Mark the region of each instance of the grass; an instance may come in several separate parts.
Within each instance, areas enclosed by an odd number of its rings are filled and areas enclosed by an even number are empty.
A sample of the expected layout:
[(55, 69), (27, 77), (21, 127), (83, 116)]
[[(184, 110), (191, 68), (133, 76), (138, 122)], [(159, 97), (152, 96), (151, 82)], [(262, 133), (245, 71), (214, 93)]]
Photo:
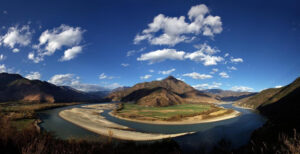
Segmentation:
[(19, 129), (19, 131), (29, 127), (34, 123), (35, 119), (18, 119), (20, 120), (15, 120), (11, 121), (11, 125), (17, 129), (18, 131)]
[(201, 104), (189, 104), (177, 105), (165, 107), (147, 107), (135, 104), (128, 103), (124, 103), (123, 107), (121, 110), (117, 111), (117, 114), (127, 117), (139, 117), (155, 119), (164, 120), (172, 119), (179, 116), (181, 117), (185, 117), (202, 113), (211, 110), (213, 107), (211, 105)]
[(40, 103), (12, 102), (2, 102), (4, 103), (0, 103), (0, 117), (9, 119), (11, 122), (12, 126), (16, 127), (18, 129), (16, 130), (21, 130), (27, 127), (32, 124), (37, 119), (36, 115), (36, 111), (52, 108), (78, 104), (79, 103)]

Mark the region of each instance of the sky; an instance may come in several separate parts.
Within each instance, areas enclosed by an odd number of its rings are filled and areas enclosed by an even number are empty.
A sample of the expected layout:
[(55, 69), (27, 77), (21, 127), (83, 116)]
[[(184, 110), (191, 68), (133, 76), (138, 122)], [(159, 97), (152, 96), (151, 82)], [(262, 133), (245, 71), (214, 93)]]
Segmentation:
[(162, 79), (171, 75), (189, 84), (198, 89), (211, 89), (216, 88), (239, 91), (260, 91), (267, 88), (279, 87), (288, 84), (300, 76), (300, 12), (298, 8), (300, 2), (296, 0), (281, 1), (277, 0), (244, 0), (144, 0), (72, 0), (66, 1), (56, 0), (47, 1), (33, 0), (1, 0), (0, 5), (0, 72), (18, 73), (29, 79), (38, 79), (50, 82), (57, 85), (67, 85), (85, 91), (96, 91), (105, 88), (111, 89), (121, 86), (132, 86), (136, 83)]

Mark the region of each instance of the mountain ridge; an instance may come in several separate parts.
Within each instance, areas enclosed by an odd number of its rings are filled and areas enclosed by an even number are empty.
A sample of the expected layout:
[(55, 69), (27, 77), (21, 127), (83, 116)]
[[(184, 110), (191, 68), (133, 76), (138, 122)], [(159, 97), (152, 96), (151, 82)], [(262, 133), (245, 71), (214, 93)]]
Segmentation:
[(51, 103), (56, 102), (60, 102), (89, 101), (100, 100), (100, 97), (83, 92), (67, 86), (57, 86), (48, 82), (44, 81), (36, 80), (30, 80), (25, 78), (18, 74), (0, 73), (0, 102), (10, 101), (14, 101), (35, 102), (47, 102)]
[(120, 101), (133, 102), (137, 103), (141, 105), (152, 106), (165, 106), (178, 104), (182, 104), (188, 102), (194, 102), (194, 103), (203, 101), (204, 102), (210, 102), (210, 103), (219, 101), (212, 97), (195, 89), (191, 86), (187, 84), (180, 80), (179, 80), (172, 76), (168, 76), (168, 77), (164, 79), (159, 81), (155, 81), (139, 83), (130, 88), (120, 91), (110, 93), (107, 98), (113, 101)]

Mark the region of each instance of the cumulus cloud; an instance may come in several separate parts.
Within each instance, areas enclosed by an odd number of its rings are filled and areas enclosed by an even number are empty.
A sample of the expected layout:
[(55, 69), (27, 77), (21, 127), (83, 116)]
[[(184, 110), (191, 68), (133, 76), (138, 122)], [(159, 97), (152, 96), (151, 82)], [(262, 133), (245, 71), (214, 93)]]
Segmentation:
[(52, 77), (47, 81), (49, 82), (59, 86), (69, 86), (78, 90), (85, 91), (85, 92), (100, 91), (105, 91), (109, 90), (108, 88), (100, 86), (101, 85), (93, 84), (85, 84), (80, 82), (80, 77), (76, 76), (73, 74), (57, 74)]
[(71, 85), (72, 83), (77, 81), (74, 77), (74, 75), (72, 74), (58, 74), (53, 76), (47, 81), (56, 85)]
[(86, 31), (79, 27), (72, 27), (64, 24), (59, 27), (54, 28), (50, 30), (47, 30), (42, 33), (39, 38), (39, 44), (33, 46), (36, 50), (36, 54), (33, 53), (29, 56), (27, 57), (37, 63), (44, 60), (44, 56), (50, 56), (54, 54), (57, 50), (61, 50), (63, 46), (64, 47), (68, 48), (65, 52), (63, 57), (62, 58), (63, 61), (73, 59), (77, 54), (81, 52), (82, 48), (82, 47), (78, 45), (82, 42), (83, 38), (83, 33)]
[(207, 79), (212, 78), (212, 76), (207, 74), (200, 74), (196, 72), (191, 72), (193, 73), (187, 73), (182, 75), (182, 76), (186, 76), (190, 77), (194, 79)]
[(148, 79), (152, 77), (152, 75), (146, 74), (148, 75), (140, 76), (141, 81), (142, 80)]
[(7, 70), (5, 64), (1, 64), (0, 67), (0, 73), (7, 72)]
[(198, 50), (194, 52), (190, 53), (186, 53), (185, 58), (188, 59), (193, 60), (191, 61), (201, 62), (204, 64), (202, 65), (208, 66), (213, 65), (217, 65), (217, 63), (223, 61), (223, 58), (219, 56), (213, 56), (213, 54), (220, 52), (217, 48), (213, 48), (205, 43), (203, 44), (202, 44), (195, 47), (199, 49)]
[(172, 69), (164, 71), (160, 71), (158, 72), (159, 74), (168, 75), (175, 71), (177, 69), (173, 68)]
[(18, 53), (20, 50), (17, 48), (15, 48), (11, 51), (13, 51), (13, 53)]
[(235, 86), (231, 88), (231, 90), (241, 92), (252, 92), (253, 90), (254, 89), (249, 87), (243, 86)]
[(80, 52), (81, 54), (82, 48), (81, 46), (75, 46), (69, 49), (65, 50), (64, 55), (61, 59), (61, 61), (68, 61), (75, 58)]
[(223, 78), (229, 78), (229, 75), (225, 72), (220, 72), (219, 75)]
[(198, 46), (199, 48), (200, 49), (194, 52), (188, 53), (187, 53), (184, 51), (178, 51), (174, 49), (165, 49), (153, 51), (143, 54), (139, 57), (136, 59), (139, 61), (149, 61), (149, 64), (152, 64), (157, 62), (161, 62), (165, 60), (182, 60), (189, 59), (193, 61), (200, 62), (201, 62), (206, 66), (217, 65), (219, 61), (220, 62), (224, 60), (222, 57), (218, 56), (214, 56), (213, 54), (220, 52), (218, 49), (210, 47), (210, 46), (205, 43)]
[(0, 38), (1, 42), (0, 44), (2, 44), (11, 48), (12, 49), (17, 45), (22, 46), (26, 46), (30, 44), (31, 43), (32, 33), (30, 30), (30, 29), (29, 25), (25, 25), (23, 26), (18, 26), (10, 27), (5, 35)]
[[(209, 14), (209, 10), (206, 5), (202, 4), (198, 5), (192, 7), (188, 12), (188, 21), (185, 16), (175, 17), (169, 17), (162, 14), (157, 15), (153, 20), (152, 23), (148, 24), (148, 28), (143, 30), (142, 33), (137, 34), (134, 39), (134, 43), (136, 44), (144, 40), (148, 40), (150, 44), (157, 45), (169, 45), (173, 46), (181, 42), (188, 42), (196, 36), (200, 34), (204, 36), (213, 36), (222, 32), (222, 24), (220, 16), (213, 16)], [(157, 36), (156, 34), (160, 32), (162, 30), (162, 34)]]
[(241, 58), (231, 58), (231, 60), (230, 58), (231, 62), (236, 63), (243, 62), (243, 59)]
[(122, 63), (121, 66), (126, 67), (130, 66), (129, 65), (128, 63)]
[(275, 88), (279, 88), (284, 87), (282, 85), (279, 85), (275, 86)]
[[(14, 69), (12, 68), (6, 67), (6, 65), (4, 64), (0, 64), (0, 73), (6, 72), (9, 73), (15, 73)], [(17, 73), (18, 73), (18, 72), (17, 71)]]
[(41, 74), (38, 72), (31, 72), (24, 77), (31, 80), (39, 80), (41, 78)]
[(213, 82), (212, 84), (208, 84), (208, 83), (201, 84), (193, 85), (194, 88), (200, 90), (208, 89), (212, 89), (221, 88), (219, 87), (223, 84), (221, 83)]
[(177, 51), (174, 49), (161, 49), (163, 50), (158, 50), (149, 52), (141, 55), (141, 56), (136, 59), (139, 61), (149, 61), (149, 64), (152, 64), (157, 62), (161, 62), (165, 60), (183, 60), (184, 58), (185, 52), (183, 51)]

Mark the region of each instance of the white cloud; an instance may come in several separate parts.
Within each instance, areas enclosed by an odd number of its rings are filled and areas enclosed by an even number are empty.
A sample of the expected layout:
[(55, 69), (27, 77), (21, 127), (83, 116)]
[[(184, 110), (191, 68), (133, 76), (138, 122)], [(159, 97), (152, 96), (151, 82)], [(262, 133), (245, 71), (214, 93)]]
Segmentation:
[(81, 29), (83, 28), (77, 27), (73, 27), (66, 25), (62, 25), (59, 27), (57, 27), (53, 29), (44, 31), (40, 36), (39, 39), (39, 43), (38, 45), (34, 45), (33, 48), (37, 50), (35, 55), (34, 53), (27, 57), (37, 63), (44, 60), (44, 56), (50, 56), (54, 54), (57, 50), (61, 50), (63, 46), (68, 48), (69, 49), (65, 50), (64, 56), (62, 60), (66, 60), (74, 58), (77, 54), (81, 52), (82, 48), (79, 45), (83, 39), (83, 33), (86, 31)]
[(74, 75), (72, 74), (58, 74), (53, 76), (47, 81), (56, 85), (71, 85), (72, 83), (77, 81), (78, 80), (74, 79)]
[(202, 62), (204, 66), (217, 65), (219, 61), (220, 62), (224, 60), (222, 57), (218, 56), (214, 56), (213, 54), (220, 52), (218, 49), (210, 47), (210, 46), (205, 43), (205, 44), (198, 45), (197, 48), (199, 48), (199, 50), (194, 52), (188, 53), (187, 53), (183, 51), (178, 51), (174, 49), (165, 49), (153, 51), (143, 54), (139, 57), (136, 59), (139, 61), (149, 61), (149, 64), (152, 64), (157, 62), (161, 62), (165, 60), (180, 60), (189, 59), (193, 61), (200, 62)]
[(227, 67), (227, 69), (232, 70), (237, 70), (237, 68), (233, 66), (231, 67)]
[(148, 75), (140, 76), (140, 78), (141, 80), (148, 79), (152, 77), (152, 75), (146, 74)]
[(208, 66), (213, 65), (217, 65), (217, 63), (223, 61), (223, 58), (219, 56), (213, 56), (213, 54), (220, 52), (217, 48), (213, 48), (205, 43), (203, 44), (198, 45), (195, 47), (199, 49), (200, 50), (191, 53), (187, 53), (185, 56), (186, 59), (189, 59), (197, 62), (201, 62), (204, 64), (202, 65)]
[(229, 78), (229, 75), (225, 72), (220, 72), (219, 75), (223, 78)]
[(254, 89), (249, 87), (243, 86), (235, 86), (231, 88), (231, 90), (241, 92), (252, 92), (253, 90)]
[(1, 44), (2, 42), (4, 46), (7, 46), (14, 49), (15, 45), (23, 46), (27, 46), (28, 45), (31, 43), (32, 32), (30, 31), (30, 27), (27, 25), (25, 25), (21, 27), (18, 26), (10, 27), (5, 35), (1, 37)]
[(4, 9), (3, 14), (7, 14), (9, 13), (5, 10)]
[(7, 59), (5, 58), (7, 57), (2, 54), (0, 54), (0, 61), (1, 61), (5, 59)]
[(163, 50), (158, 50), (149, 52), (141, 55), (141, 56), (136, 59), (139, 61), (149, 61), (149, 64), (152, 64), (156, 62), (161, 62), (165, 60), (183, 60), (185, 52), (183, 51), (177, 51), (174, 49), (161, 49)]
[(142, 48), (138, 50), (131, 50), (127, 52), (126, 56), (128, 57), (134, 55), (136, 53), (138, 53), (143, 51), (147, 48), (145, 47)]
[(104, 73), (101, 73), (99, 76), (99, 78), (100, 80), (105, 79), (112, 79), (116, 77), (112, 76), (108, 76)]
[(231, 62), (236, 63), (243, 62), (243, 59), (241, 58), (231, 58)]
[(13, 70), (15, 69), (11, 68), (6, 67), (6, 65), (5, 64), (1, 64), (0, 67), (0, 73), (6, 72), (9, 73), (20, 73), (15, 71)]
[(17, 48), (15, 48), (11, 51), (13, 51), (13, 53), (18, 53), (20, 50)]
[(126, 67), (130, 66), (129, 65), (128, 63), (122, 63), (121, 66)]
[(109, 90), (105, 87), (103, 87), (96, 84), (86, 84), (82, 83), (79, 81), (80, 77), (76, 76), (73, 74), (56, 74), (58, 75), (54, 75), (50, 80), (48, 80), (49, 82), (59, 86), (69, 86), (78, 90), (85, 91), (85, 92), (98, 91), (104, 91)]
[(220, 50), (214, 47), (209, 46), (207, 43), (203, 43), (205, 44), (199, 44), (194, 46), (195, 48), (200, 50), (202, 52), (210, 55), (220, 52)]
[(206, 84), (208, 83), (201, 84), (193, 85), (194, 88), (200, 90), (208, 89), (212, 89), (221, 88), (219, 87), (223, 84), (221, 83), (214, 82), (211, 84)]
[(176, 70), (177, 69), (173, 68), (172, 69), (164, 71), (159, 71), (159, 74), (167, 75), (170, 74)]
[(106, 79), (108, 77), (104, 74), (106, 73), (103, 73), (99, 75), (99, 79)]
[(1, 64), (0, 67), (0, 73), (7, 72), (7, 70), (5, 64)]
[(223, 56), (226, 57), (230, 56), (229, 55), (229, 53), (227, 53)]
[(150, 69), (149, 72), (152, 73), (155, 71), (152, 69)]
[[(205, 36), (214, 36), (214, 34), (218, 34), (222, 32), (222, 24), (220, 16), (215, 16), (209, 15), (209, 10), (206, 5), (202, 4), (191, 7), (188, 13), (189, 20), (186, 20), (186, 16), (174, 17), (170, 17), (160, 14), (155, 17), (154, 18), (152, 23), (148, 24), (148, 28), (143, 30), (142, 33), (136, 35), (134, 39), (134, 43), (136, 44), (144, 40), (148, 40), (151, 44), (158, 45), (171, 45), (173, 46), (181, 42), (187, 42), (192, 39), (197, 35), (201, 34)], [(161, 35), (157, 36), (155, 34), (161, 32), (159, 31), (163, 31)]]
[(164, 79), (161, 77), (155, 79), (159, 81), (162, 80)]
[(279, 88), (284, 87), (282, 85), (279, 85), (275, 86), (275, 88)]
[(31, 80), (39, 80), (41, 78), (41, 74), (38, 72), (31, 72), (24, 77)]
[(61, 57), (61, 61), (68, 61), (75, 58), (80, 52), (81, 54), (82, 48), (81, 46), (75, 46), (69, 49), (65, 50), (64, 55), (65, 56)]
[(193, 73), (187, 73), (182, 75), (182, 76), (186, 76), (190, 77), (194, 79), (207, 79), (212, 78), (212, 76), (207, 74), (200, 74), (196, 72), (191, 72)]
[(220, 70), (216, 68), (213, 68), (211, 72), (210, 73), (210, 74), (214, 74)]

